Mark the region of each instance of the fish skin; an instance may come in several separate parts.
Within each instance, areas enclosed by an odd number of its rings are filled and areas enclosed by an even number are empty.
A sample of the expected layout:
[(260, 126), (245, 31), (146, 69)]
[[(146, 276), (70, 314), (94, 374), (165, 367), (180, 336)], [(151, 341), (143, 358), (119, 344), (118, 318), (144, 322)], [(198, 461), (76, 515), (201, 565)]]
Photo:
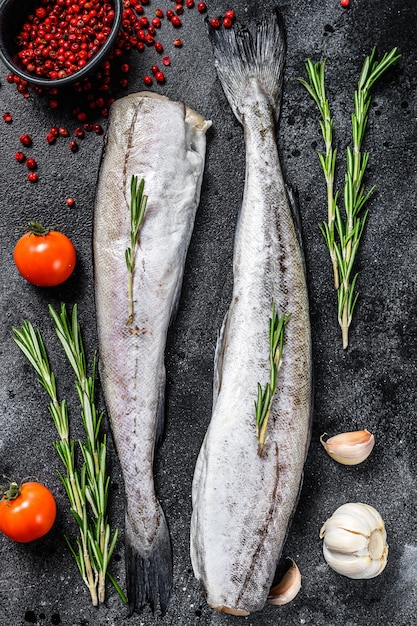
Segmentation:
[[(212, 417), (196, 463), (193, 481), (190, 547), (193, 569), (204, 590), (209, 605), (218, 610), (237, 615), (247, 615), (264, 607), (299, 496), (311, 429), (312, 367), (309, 310), (304, 261), (286, 192), (276, 142), (276, 123), (279, 113), (286, 46), (282, 18), (276, 13), (257, 25), (255, 35), (245, 28), (209, 30), (218, 76), (234, 113), (243, 126), (246, 150), (246, 175), (243, 199), (236, 226), (233, 265), (234, 284), (231, 302), (221, 330), (216, 350)], [(258, 381), (264, 386), (269, 379), (269, 320), (273, 300), (277, 313), (291, 316), (286, 328), (283, 358), (267, 430), (267, 439), (262, 456), (258, 455), (254, 409)]]
[[(147, 604), (165, 614), (172, 588), (172, 551), (168, 527), (155, 491), (153, 470), (155, 445), (163, 429), (165, 376), (164, 355), (168, 327), (178, 305), (186, 257), (200, 195), (205, 160), (206, 132), (211, 123), (182, 104), (148, 92), (129, 95), (116, 101), (111, 108), (107, 137), (97, 185), (94, 219), (94, 257), (95, 293), (100, 363), (100, 376), (107, 410), (124, 480), (126, 504), (125, 528), (127, 589), (130, 613), (138, 612)], [(124, 253), (130, 244), (130, 183), (132, 174), (144, 178), (148, 202), (144, 220), (140, 229), (133, 283), (134, 321), (128, 325), (128, 275)]]

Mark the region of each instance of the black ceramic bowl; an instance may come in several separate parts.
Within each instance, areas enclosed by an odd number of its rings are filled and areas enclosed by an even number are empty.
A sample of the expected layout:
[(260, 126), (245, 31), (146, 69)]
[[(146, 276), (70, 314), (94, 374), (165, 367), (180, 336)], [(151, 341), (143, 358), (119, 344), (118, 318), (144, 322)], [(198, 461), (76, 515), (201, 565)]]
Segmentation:
[(122, 17), (122, 0), (106, 0), (114, 6), (115, 15), (110, 34), (97, 53), (82, 68), (70, 75), (61, 78), (51, 79), (27, 72), (19, 62), (17, 56), (19, 49), (15, 40), (29, 14), (33, 12), (38, 0), (0, 0), (0, 57), (11, 72), (31, 84), (36, 86), (49, 88), (65, 86), (78, 81), (87, 76), (91, 76), (108, 55), (115, 44)]

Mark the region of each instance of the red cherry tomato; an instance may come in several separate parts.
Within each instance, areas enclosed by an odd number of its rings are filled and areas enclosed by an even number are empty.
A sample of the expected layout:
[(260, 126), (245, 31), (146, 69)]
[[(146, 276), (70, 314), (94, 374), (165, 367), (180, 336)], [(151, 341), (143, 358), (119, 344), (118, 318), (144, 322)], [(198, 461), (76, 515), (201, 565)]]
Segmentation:
[(53, 526), (56, 516), (56, 502), (51, 492), (42, 484), (35, 482), (25, 482), (20, 485), (16, 483), (11, 483), (9, 488), (4, 494), (0, 502), (0, 531), (14, 541), (24, 543), (32, 541), (45, 535)]
[(62, 233), (44, 228), (35, 222), (29, 222), (32, 230), (24, 234), (16, 244), (14, 251), (14, 260), (19, 273), (29, 282), (37, 286), (46, 287), (59, 285), (69, 278), (74, 269), (76, 261), (76, 252), (73, 244), (69, 238)]

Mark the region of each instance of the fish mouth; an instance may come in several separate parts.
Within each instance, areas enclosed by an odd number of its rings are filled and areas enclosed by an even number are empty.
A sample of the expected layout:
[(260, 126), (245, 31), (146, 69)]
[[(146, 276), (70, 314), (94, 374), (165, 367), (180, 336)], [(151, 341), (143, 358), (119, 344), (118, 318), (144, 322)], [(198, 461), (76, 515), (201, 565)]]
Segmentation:
[(251, 613), (250, 612), (242, 609), (239, 609), (222, 605), (221, 606), (217, 605), (209, 604), (214, 610), (228, 614), (236, 616), (247, 616)]

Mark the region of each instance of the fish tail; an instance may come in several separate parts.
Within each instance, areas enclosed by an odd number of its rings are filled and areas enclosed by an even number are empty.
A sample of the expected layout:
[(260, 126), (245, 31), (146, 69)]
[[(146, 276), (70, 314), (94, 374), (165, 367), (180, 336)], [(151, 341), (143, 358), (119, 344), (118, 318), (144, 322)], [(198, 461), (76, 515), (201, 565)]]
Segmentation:
[(260, 21), (253, 33), (246, 28), (237, 25), (230, 29), (221, 28), (216, 30), (209, 23), (209, 36), (213, 49), (217, 73), (229, 103), (237, 119), (242, 123), (242, 106), (251, 89), (252, 81), (256, 80), (269, 99), (271, 106), (278, 112), (281, 94), (286, 52), (286, 43), (284, 26), (281, 14), (277, 10)]
[(130, 616), (135, 612), (139, 612), (148, 604), (153, 612), (159, 607), (162, 616), (166, 612), (172, 589), (173, 579), (172, 551), (169, 530), (162, 509), (160, 509), (161, 517), (157, 532), (150, 549), (145, 551), (139, 546), (131, 523), (128, 516), (126, 516), (126, 571), (127, 591)]

